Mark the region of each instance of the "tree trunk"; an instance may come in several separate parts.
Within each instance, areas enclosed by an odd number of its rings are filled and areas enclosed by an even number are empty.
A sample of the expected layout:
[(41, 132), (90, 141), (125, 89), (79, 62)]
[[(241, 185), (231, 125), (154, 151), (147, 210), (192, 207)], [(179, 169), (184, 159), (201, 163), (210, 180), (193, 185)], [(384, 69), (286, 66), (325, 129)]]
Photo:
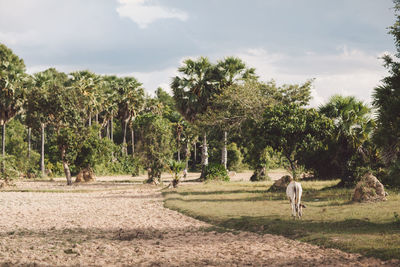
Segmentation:
[(64, 147), (61, 152), (62, 164), (63, 164), (64, 172), (66, 176), (67, 181), (67, 185), (72, 185), (72, 180), (70, 171), (68, 163), (66, 159), (66, 152)]
[(224, 131), (223, 142), (222, 156), (221, 163), (224, 167), (226, 170), (227, 168), (227, 131)]
[(208, 165), (208, 149), (207, 144), (206, 133), (204, 133), (203, 137), (202, 154), (202, 163), (201, 161), (202, 166), (201, 179), (205, 179), (205, 169)]
[(291, 159), (291, 157), (286, 155), (286, 157), (288, 160), (290, 164), (291, 172), (292, 170), (293, 179), (296, 179), (297, 177), (295, 162)]
[(1, 172), (4, 173), (5, 171), (5, 142), (6, 128), (6, 124), (7, 123), (3, 122), (2, 127), (2, 155), (3, 159), (2, 157), (1, 168)]
[(96, 122), (98, 125), (99, 121), (99, 113), (96, 113), (95, 119), (96, 117)]
[(91, 112), (89, 112), (89, 115), (88, 124), (90, 128), (92, 124), (91, 117)]
[(5, 156), (5, 144), (6, 128), (6, 124), (7, 123), (3, 122), (2, 129), (2, 155), (4, 159)]
[(31, 153), (31, 129), (29, 126), (28, 131), (28, 156), (27, 154), (28, 158), (29, 159), (30, 159)]
[(197, 162), (197, 142), (195, 142), (194, 145), (194, 166)]
[(189, 142), (186, 142), (185, 157), (185, 165), (184, 174), (183, 178), (186, 178), (187, 177), (188, 169), (188, 164), (190, 155)]
[(108, 120), (106, 127), (106, 136), (108, 139), (112, 139), (110, 137), (110, 125), (108, 124), (110, 124)]
[(135, 130), (134, 132), (133, 128), (131, 128), (131, 133), (132, 149), (132, 157), (136, 156), (134, 155), (135, 153)]
[(180, 137), (178, 137), (177, 144), (177, 159), (179, 163), (181, 161), (180, 152)]
[(110, 138), (113, 143), (113, 117), (111, 117), (110, 124), (110, 137), (112, 138)]
[(126, 139), (127, 125), (127, 121), (124, 121), (124, 128), (123, 135), (123, 139), (122, 154), (128, 155), (127, 154), (127, 150)]
[(45, 175), (45, 167), (44, 158), (45, 152), (44, 154), (45, 142), (45, 126), (43, 122), (41, 125), (41, 157), (40, 162), (42, 177), (46, 176)]

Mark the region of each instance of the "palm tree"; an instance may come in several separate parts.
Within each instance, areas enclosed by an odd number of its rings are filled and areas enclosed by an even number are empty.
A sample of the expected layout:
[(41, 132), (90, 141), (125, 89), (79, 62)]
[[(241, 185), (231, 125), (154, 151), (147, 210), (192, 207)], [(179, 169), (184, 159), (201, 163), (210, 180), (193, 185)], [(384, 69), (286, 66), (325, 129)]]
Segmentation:
[(354, 176), (349, 168), (351, 159), (354, 155), (358, 154), (365, 158), (368, 153), (367, 147), (365, 145), (370, 138), (375, 127), (375, 122), (372, 118), (371, 113), (371, 109), (362, 102), (351, 96), (345, 97), (338, 95), (336, 95), (331, 97), (328, 103), (320, 107), (319, 110), (322, 114), (333, 120), (335, 128), (329, 150), (333, 155), (332, 163), (339, 169), (343, 184), (354, 181)]
[(75, 86), (81, 92), (82, 100), (83, 101), (88, 104), (87, 108), (88, 116), (87, 114), (88, 125), (91, 126), (92, 124), (92, 120), (93, 114), (96, 114), (96, 120), (98, 123), (98, 112), (101, 106), (101, 99), (102, 100), (100, 87), (101, 77), (87, 70), (77, 71), (70, 73), (72, 86)]
[(25, 65), (22, 59), (13, 53), (11, 49), (0, 43), (0, 124), (2, 127), (2, 155), (4, 159), (5, 152), (6, 123), (14, 117), (21, 110), (24, 99), (24, 81), (26, 76), (25, 71)]
[[(191, 123), (195, 123), (198, 115), (206, 111), (212, 96), (219, 91), (215, 67), (206, 57), (201, 57), (196, 60), (188, 59), (184, 61), (182, 66), (178, 70), (182, 75), (174, 77), (171, 86), (177, 109), (186, 120)], [(204, 178), (204, 174), (205, 168), (208, 164), (208, 151), (206, 136), (206, 130), (204, 130), (203, 135), (202, 158), (202, 171), (201, 178)]]
[(21, 109), (23, 101), (23, 90), (24, 88), (23, 83), (25, 76), (25, 65), (22, 59), (13, 53), (11, 49), (0, 43), (0, 123), (3, 127), (2, 148), (3, 157), (5, 153), (5, 127), (6, 123), (14, 117)]
[(144, 101), (144, 91), (141, 85), (143, 85), (133, 77), (124, 77), (118, 79), (118, 85), (117, 90), (119, 98), (118, 99), (118, 117), (121, 121), (123, 126), (123, 140), (122, 153), (127, 155), (126, 138), (127, 128), (130, 121), (135, 119), (138, 113), (141, 109), (143, 105)]

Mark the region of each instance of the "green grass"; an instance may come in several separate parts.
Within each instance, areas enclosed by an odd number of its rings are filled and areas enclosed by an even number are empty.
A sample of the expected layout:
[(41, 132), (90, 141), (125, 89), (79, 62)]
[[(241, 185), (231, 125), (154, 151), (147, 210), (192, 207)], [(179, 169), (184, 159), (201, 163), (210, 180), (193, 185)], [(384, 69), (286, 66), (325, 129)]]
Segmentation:
[(389, 191), (388, 201), (384, 202), (363, 204), (351, 202), (353, 190), (332, 188), (339, 181), (304, 181), (302, 202), (307, 205), (302, 220), (293, 220), (290, 215), (291, 209), (285, 193), (270, 193), (266, 191), (273, 182), (251, 183), (247, 182), (231, 183), (212, 183), (183, 186), (176, 190), (168, 190), (164, 191), (166, 207), (213, 224), (219, 227), (263, 233), (279, 234), (294, 239), (326, 247), (338, 248), (345, 251), (358, 253), (383, 259), (400, 258), (400, 220), (396, 213), (400, 215), (400, 195), (398, 191)]

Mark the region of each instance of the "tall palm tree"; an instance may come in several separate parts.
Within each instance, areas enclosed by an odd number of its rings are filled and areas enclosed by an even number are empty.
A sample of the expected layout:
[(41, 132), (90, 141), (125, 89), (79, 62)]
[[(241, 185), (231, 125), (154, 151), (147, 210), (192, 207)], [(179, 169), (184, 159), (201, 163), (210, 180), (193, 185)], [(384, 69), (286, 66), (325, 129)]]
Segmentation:
[(118, 117), (121, 121), (123, 126), (123, 140), (122, 153), (127, 155), (126, 138), (127, 128), (130, 121), (136, 118), (137, 114), (143, 106), (144, 102), (144, 91), (141, 85), (143, 85), (133, 77), (124, 77), (118, 79), (118, 85), (117, 90), (119, 98), (118, 99)]
[(14, 117), (21, 110), (24, 99), (24, 81), (26, 77), (25, 70), (25, 65), (22, 59), (13, 53), (13, 51), (3, 44), (0, 43), (0, 124), (2, 127), (2, 156), (5, 157), (5, 145), (6, 123)]
[[(180, 72), (180, 76), (174, 77), (171, 86), (173, 92), (173, 96), (178, 110), (185, 119), (191, 123), (195, 123), (198, 115), (206, 111), (212, 96), (219, 91), (217, 77), (215, 67), (208, 59), (209, 58), (201, 57), (196, 60), (188, 59), (184, 61), (182, 66), (177, 70)], [(202, 158), (202, 173), (201, 178), (204, 178), (204, 174), (205, 168), (208, 164), (208, 150), (206, 136), (206, 130), (204, 130), (203, 135)]]
[(77, 71), (70, 73), (71, 79), (71, 85), (76, 87), (81, 93), (83, 102), (88, 103), (87, 110), (88, 114), (87, 115), (87, 119), (90, 127), (92, 123), (92, 119), (93, 115), (96, 115), (96, 119), (98, 123), (98, 112), (101, 106), (101, 99), (102, 101), (100, 86), (101, 79), (98, 75), (87, 70)]
[(333, 120), (335, 128), (333, 135), (333, 139), (330, 145), (329, 151), (333, 154), (331, 163), (333, 163), (339, 169), (343, 184), (353, 181), (353, 175), (349, 169), (349, 162), (354, 155), (358, 154), (365, 157), (368, 152), (365, 144), (370, 139), (375, 127), (375, 122), (372, 117), (370, 108), (362, 102), (351, 96), (346, 97), (337, 95), (331, 97), (328, 103), (320, 107), (319, 108), (319, 112)]

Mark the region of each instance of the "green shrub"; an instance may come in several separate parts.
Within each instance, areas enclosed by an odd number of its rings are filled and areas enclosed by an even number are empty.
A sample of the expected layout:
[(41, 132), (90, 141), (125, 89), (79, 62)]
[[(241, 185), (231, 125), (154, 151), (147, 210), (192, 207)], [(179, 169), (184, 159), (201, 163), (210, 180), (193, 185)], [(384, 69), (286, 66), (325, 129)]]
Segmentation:
[(400, 159), (396, 161), (392, 162), (390, 166), (387, 168), (383, 170), (378, 174), (377, 174), (379, 179), (381, 179), (382, 183), (386, 186), (396, 187), (400, 188)]
[(102, 175), (123, 174), (129, 174), (133, 176), (137, 176), (143, 173), (143, 166), (140, 161), (137, 157), (133, 158), (130, 154), (125, 156), (121, 156), (111, 161), (106, 163), (96, 164), (93, 169), (97, 176), (98, 175)]
[(185, 169), (186, 163), (183, 161), (181, 161), (171, 160), (168, 165), (169, 169), (173, 176), (173, 179), (172, 184), (175, 189), (179, 183), (180, 179), (182, 175), (182, 171)]
[(228, 158), (227, 167), (228, 169), (233, 171), (237, 171), (243, 168), (243, 162), (242, 164), (243, 158), (242, 154), (241, 152), (237, 146), (237, 144), (236, 143), (232, 143), (227, 146), (227, 150)]
[(228, 175), (227, 171), (222, 164), (212, 163), (208, 165), (207, 165), (205, 169), (205, 180), (214, 180), (229, 181), (230, 179)]
[(7, 155), (4, 157), (0, 155), (0, 178), (3, 180), (9, 180), (20, 177), (21, 174), (19, 170), (18, 170), (16, 157), (12, 155)]

